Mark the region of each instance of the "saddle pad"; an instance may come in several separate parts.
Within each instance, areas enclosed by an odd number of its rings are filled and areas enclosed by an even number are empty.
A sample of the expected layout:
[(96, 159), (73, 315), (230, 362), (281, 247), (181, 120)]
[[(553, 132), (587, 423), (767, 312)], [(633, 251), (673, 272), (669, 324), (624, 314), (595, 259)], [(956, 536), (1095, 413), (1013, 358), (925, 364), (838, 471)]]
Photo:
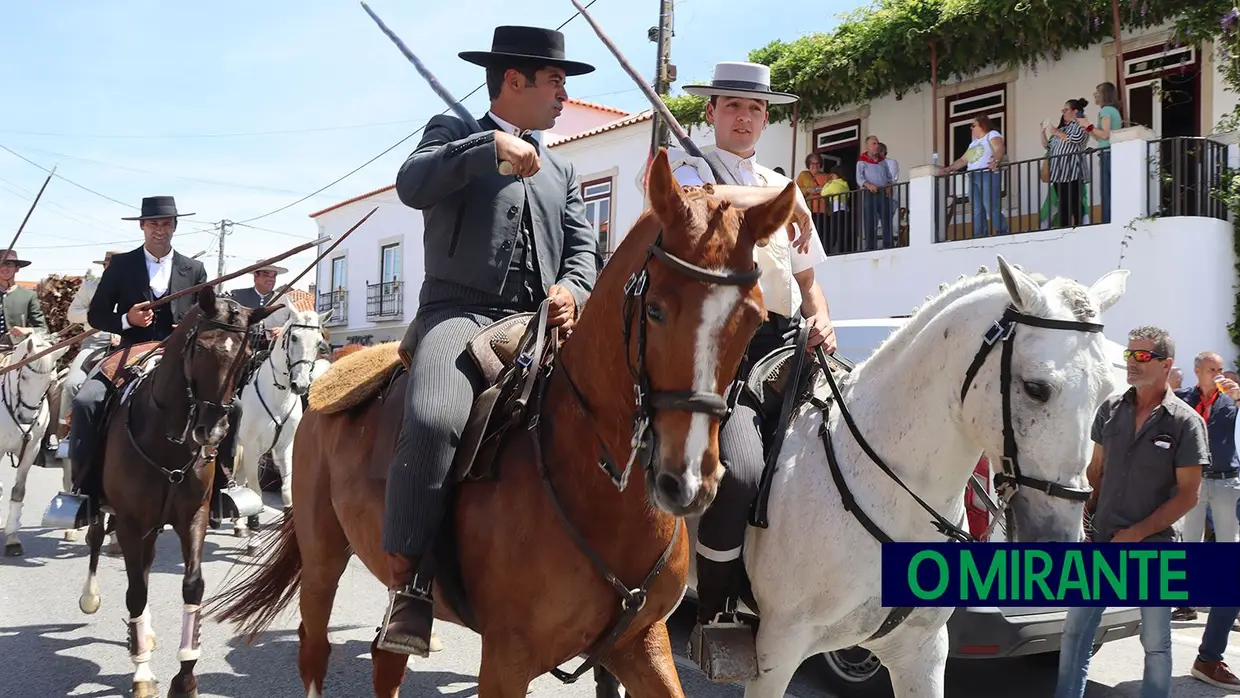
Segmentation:
[(310, 408), (322, 413), (340, 412), (364, 403), (377, 395), (403, 365), (399, 352), (400, 341), (392, 341), (364, 348), (335, 361), (326, 372), (311, 383), (309, 398)]
[[(160, 346), (160, 342), (146, 342), (125, 347), (111, 353), (101, 360), (91, 372), (91, 376), (100, 373), (108, 379), (114, 385), (118, 387), (124, 379), (121, 368), (131, 368), (142, 359), (157, 359), (162, 353), (162, 348), (155, 349)], [(144, 370), (150, 366), (143, 366)]]

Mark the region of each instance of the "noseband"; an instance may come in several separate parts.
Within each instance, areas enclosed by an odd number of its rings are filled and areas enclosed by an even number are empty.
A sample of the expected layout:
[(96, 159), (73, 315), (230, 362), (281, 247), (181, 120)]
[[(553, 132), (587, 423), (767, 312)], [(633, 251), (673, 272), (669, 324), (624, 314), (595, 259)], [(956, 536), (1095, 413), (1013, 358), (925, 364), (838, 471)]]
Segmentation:
[[(321, 333), (320, 327), (299, 323), (295, 323), (290, 325), (287, 331), (281, 333), (280, 341), (287, 359), (290, 342), (289, 338), (293, 330), (300, 329), (309, 329)], [(282, 391), (287, 390), (289, 386), (280, 384), (277, 378), (278, 372), (272, 359), (273, 352), (267, 351), (267, 361), (271, 368), (273, 376), (273, 383), (275, 388)], [(284, 373), (290, 382), (293, 371), (299, 365), (306, 364), (313, 367), (314, 359), (299, 359), (288, 363)]]
[(196, 323), (189, 331), (186, 338), (185, 350), (182, 356), (182, 370), (186, 385), (186, 394), (189, 404), (185, 425), (180, 434), (168, 433), (169, 440), (178, 444), (184, 444), (201, 408), (216, 408), (223, 416), (231, 413), (235, 397), (226, 403), (215, 403), (197, 396), (191, 368), (198, 349), (197, 336), (206, 324), (208, 329), (216, 329), (240, 335), (242, 344), (224, 378), (220, 393), (227, 393), (229, 386), (235, 386), (239, 378), (239, 372), (243, 367), (246, 348), (254, 342), (256, 333), (261, 330), (256, 326), (250, 327), (235, 325), (200, 316)]
[(1073, 501), (1087, 502), (1093, 493), (1090, 489), (1071, 488), (1061, 484), (1025, 475), (1021, 472), (1018, 459), (1018, 450), (1012, 418), (1011, 402), (1013, 335), (1018, 324), (1045, 329), (1098, 333), (1103, 331), (1103, 324), (1042, 318), (1022, 313), (1009, 305), (1001, 318), (993, 324), (983, 336), (983, 342), (966, 373), (962, 386), (960, 396), (962, 406), (976, 375), (997, 343), (1002, 343), (1000, 370), (1000, 390), (1002, 402), (1003, 437), (1004, 441), (1000, 472), (995, 473), (993, 480), (996, 492), (1002, 504), (1009, 533), (1014, 532), (1015, 522), (1008, 504), (1021, 486), (1038, 490), (1051, 497)]
[[(647, 328), (646, 295), (649, 288), (649, 267), (652, 259), (656, 259), (664, 266), (681, 275), (705, 284), (744, 287), (755, 284), (761, 276), (761, 270), (755, 263), (752, 269), (744, 271), (714, 271), (697, 266), (677, 257), (662, 247), (663, 230), (649, 247), (641, 269), (630, 276), (624, 288), (625, 294), (623, 309), (625, 354), (633, 380), (636, 405), (630, 455), (623, 468), (618, 467), (606, 447), (596, 435), (601, 451), (599, 464), (620, 492), (626, 488), (633, 464), (640, 463), (647, 475), (651, 472), (654, 454), (657, 449), (656, 435), (651, 427), (656, 411), (673, 410), (710, 415), (721, 418), (728, 413), (729, 403), (726, 397), (715, 392), (690, 390), (670, 391), (652, 390), (646, 368), (646, 348)], [(575, 383), (562, 366), (560, 373), (565, 376), (583, 416), (588, 414), (584, 399)], [(636, 345), (636, 365), (632, 360), (634, 341)], [(634, 320), (637, 320), (636, 334), (632, 333)]]

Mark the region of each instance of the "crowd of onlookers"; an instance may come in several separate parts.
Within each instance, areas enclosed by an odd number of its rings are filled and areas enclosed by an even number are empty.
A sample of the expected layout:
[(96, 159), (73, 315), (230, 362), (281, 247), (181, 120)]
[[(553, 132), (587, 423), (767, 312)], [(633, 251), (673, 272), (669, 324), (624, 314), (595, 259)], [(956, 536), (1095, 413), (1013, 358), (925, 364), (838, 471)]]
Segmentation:
[[(1040, 191), (1041, 202), (1025, 202), (1038, 207), (1037, 228), (1067, 228), (1086, 224), (1093, 219), (1091, 184), (1097, 180), (1100, 222), (1111, 222), (1111, 131), (1124, 126), (1116, 86), (1108, 81), (1098, 85), (1092, 99), (1098, 107), (1092, 118), (1089, 114), (1089, 100), (1082, 98), (1065, 102), (1057, 119), (1045, 119), (1038, 125), (1044, 154), (1037, 170), (1012, 167), (1006, 137), (985, 114), (976, 117), (970, 122), (972, 139), (962, 155), (938, 170), (941, 176), (964, 172), (964, 179), (944, 190), (951, 193), (950, 210), (967, 201), (971, 210), (971, 226), (966, 236), (976, 238), (1010, 233), (1008, 212), (1003, 205), (1004, 193)], [(867, 136), (850, 181), (842, 166), (825, 167), (821, 154), (807, 155), (804, 168), (795, 179), (815, 215), (816, 223), (829, 255), (882, 249), (907, 244), (907, 188), (899, 187), (900, 167), (877, 136)], [(1036, 176), (1044, 187), (1017, 179)]]

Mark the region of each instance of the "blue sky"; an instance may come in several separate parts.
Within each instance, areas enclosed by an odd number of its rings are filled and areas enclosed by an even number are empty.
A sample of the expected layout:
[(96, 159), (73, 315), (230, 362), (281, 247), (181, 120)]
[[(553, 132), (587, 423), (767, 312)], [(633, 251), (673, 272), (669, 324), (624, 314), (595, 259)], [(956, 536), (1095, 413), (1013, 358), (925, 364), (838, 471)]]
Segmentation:
[[(182, 211), (198, 214), (182, 221), (173, 244), (186, 255), (208, 250), (203, 259), (211, 273), (217, 268), (215, 221), (255, 219), (226, 238), (225, 269), (234, 270), (315, 237), (310, 212), (392, 182), (400, 164), (417, 143), (416, 135), (344, 181), (298, 204), (294, 202), (347, 173), (410, 134), (445, 107), (354, 0), (177, 3), (148, 0), (64, 0), (54, 3), (14, 3), (0, 26), (0, 60), (10, 68), (0, 80), (0, 247), (7, 245), (47, 174), (18, 156), (57, 171), (16, 247), (33, 264), (19, 277), (34, 280), (51, 273), (80, 274), (107, 249), (131, 250), (142, 242), (137, 223), (119, 220), (135, 211), (144, 195), (174, 194)], [(482, 70), (458, 59), (458, 51), (489, 48), (493, 27), (504, 23), (557, 27), (575, 12), (569, 0), (431, 3), (370, 0), (370, 7), (400, 36), (458, 99), (482, 84)], [(678, 85), (708, 79), (716, 60), (744, 60), (750, 49), (809, 31), (828, 31), (858, 0), (816, 3), (769, 0), (765, 4), (699, 0), (678, 0), (671, 60), (679, 70)], [(597, 65), (596, 73), (569, 80), (569, 95), (637, 112), (646, 106), (644, 98), (580, 16), (564, 28), (569, 56)], [(589, 11), (642, 74), (652, 76), (656, 49), (645, 34), (657, 21), (658, 1), (598, 0)], [(484, 88), (464, 102), (476, 114), (487, 108)], [(306, 252), (285, 265), (300, 271), (314, 256)]]

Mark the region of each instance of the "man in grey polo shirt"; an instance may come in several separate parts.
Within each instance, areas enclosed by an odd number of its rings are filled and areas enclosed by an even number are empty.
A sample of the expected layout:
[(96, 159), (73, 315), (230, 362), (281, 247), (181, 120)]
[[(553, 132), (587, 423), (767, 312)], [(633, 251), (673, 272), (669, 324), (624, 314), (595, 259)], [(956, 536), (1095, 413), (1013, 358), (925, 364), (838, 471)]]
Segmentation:
[[(1098, 505), (1093, 518), (1094, 541), (1119, 543), (1172, 542), (1181, 538), (1174, 525), (1197, 504), (1204, 469), (1211, 461), (1205, 421), (1195, 410), (1175, 395), (1168, 382), (1175, 354), (1173, 337), (1163, 328), (1144, 326), (1130, 332), (1126, 357), (1129, 388), (1123, 395), (1109, 397), (1097, 411), (1092, 431), (1094, 450), (1088, 470), (1090, 485), (1097, 490)], [(1069, 609), (1062, 638), (1056, 698), (1081, 698), (1084, 694), (1092, 648), (1104, 607), (1081, 607)], [(1172, 672), (1170, 607), (1142, 607), (1140, 640), (1146, 654), (1140, 698), (1170, 698)]]

